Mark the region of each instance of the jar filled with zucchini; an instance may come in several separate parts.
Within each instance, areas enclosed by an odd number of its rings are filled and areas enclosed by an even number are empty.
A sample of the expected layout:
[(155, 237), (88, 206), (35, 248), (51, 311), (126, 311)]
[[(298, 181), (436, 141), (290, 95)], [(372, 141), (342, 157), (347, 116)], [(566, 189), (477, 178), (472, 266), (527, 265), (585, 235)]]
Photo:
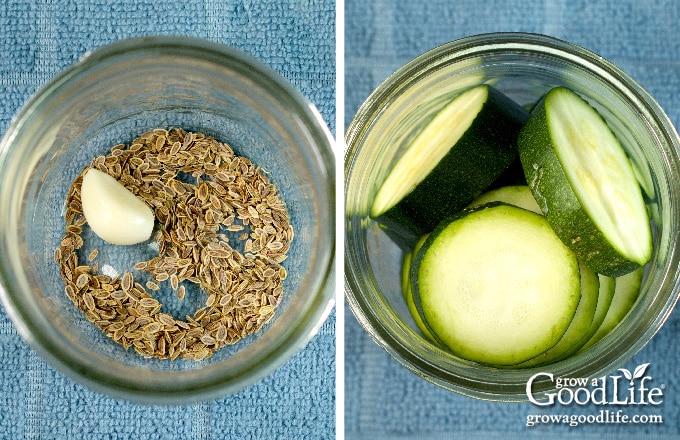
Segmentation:
[(402, 263), (402, 292), (418, 327), (431, 341), (464, 359), (502, 367), (528, 367), (559, 361), (595, 343), (624, 317), (638, 295), (644, 267), (652, 255), (651, 227), (643, 195), (628, 155), (601, 115), (583, 98), (567, 87), (554, 87), (529, 112), (489, 84), (468, 88), (445, 104), (418, 132), (379, 186), (372, 204), (370, 214), (409, 249)]

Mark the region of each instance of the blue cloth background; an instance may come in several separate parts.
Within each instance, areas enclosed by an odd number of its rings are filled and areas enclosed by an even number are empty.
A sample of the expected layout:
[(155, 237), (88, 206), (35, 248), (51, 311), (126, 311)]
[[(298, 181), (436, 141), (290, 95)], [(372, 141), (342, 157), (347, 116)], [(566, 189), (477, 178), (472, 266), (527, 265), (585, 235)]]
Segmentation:
[[(335, 127), (335, 3), (328, 0), (253, 1), (243, 0), (63, 0), (3, 0), (0, 5), (0, 132), (4, 132), (11, 118), (30, 95), (65, 67), (75, 62), (87, 51), (109, 42), (127, 37), (154, 34), (180, 34), (200, 37), (232, 45), (267, 63), (295, 85), (318, 107), (333, 132)], [(20, 339), (4, 310), (0, 309), (0, 439), (227, 439), (231, 438), (278, 439), (326, 439), (335, 437), (335, 313), (330, 317), (306, 347), (269, 377), (234, 395), (214, 401), (183, 406), (162, 407), (137, 405), (104, 397), (81, 387), (50, 368)]]
[[(680, 2), (673, 0), (525, 0), (518, 1), (440, 0), (419, 1), (406, 0), (345, 0), (345, 123), (349, 124), (358, 107), (387, 76), (410, 59), (431, 48), (448, 41), (473, 34), (502, 31), (522, 31), (548, 34), (583, 46), (619, 65), (654, 96), (677, 127), (680, 122)], [(445, 391), (417, 377), (402, 367), (372, 341), (346, 307), (345, 332), (345, 430), (347, 439), (468, 439), (631, 439), (635, 438), (680, 439), (680, 311), (675, 310), (659, 334), (625, 366), (631, 370), (642, 363), (651, 363), (649, 371), (656, 384), (665, 383), (664, 403), (658, 408), (628, 408), (629, 414), (660, 413), (665, 421), (660, 425), (627, 425), (545, 426), (525, 427), (526, 416), (530, 414), (590, 414), (603, 408), (570, 406), (541, 410), (529, 403), (510, 404), (478, 401)]]

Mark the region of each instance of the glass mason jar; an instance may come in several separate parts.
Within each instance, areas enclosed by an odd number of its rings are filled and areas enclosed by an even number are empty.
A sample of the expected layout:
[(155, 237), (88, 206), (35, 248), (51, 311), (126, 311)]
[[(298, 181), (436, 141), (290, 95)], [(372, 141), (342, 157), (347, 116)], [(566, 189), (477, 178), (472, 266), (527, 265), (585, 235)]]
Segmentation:
[[(680, 218), (679, 141), (674, 127), (654, 99), (623, 71), (601, 57), (578, 46), (546, 36), (517, 33), (500, 33), (474, 36), (447, 43), (417, 57), (398, 70), (374, 91), (357, 112), (346, 133), (345, 182), (345, 293), (352, 312), (373, 339), (401, 364), (419, 376), (446, 389), (478, 398), (498, 400), (527, 400), (526, 383), (536, 372), (547, 371), (558, 377), (600, 377), (625, 363), (648, 342), (664, 323), (678, 299), (678, 230)], [(647, 266), (639, 299), (624, 321), (599, 343), (562, 361), (545, 366), (522, 369), (500, 369), (463, 360), (429, 343), (417, 329), (404, 301), (400, 286), (401, 261), (404, 253), (368, 215), (378, 185), (407, 146), (409, 140), (441, 105), (465, 88), (482, 83), (491, 84), (524, 106), (530, 106), (552, 87), (567, 86), (581, 95), (596, 107), (622, 142), (633, 163), (647, 201), (654, 237), (653, 257)], [(554, 384), (542, 375), (533, 385), (533, 393), (537, 398), (554, 389)]]
[[(271, 69), (238, 50), (196, 38), (163, 36), (125, 40), (97, 49), (53, 79), (24, 106), (6, 132), (0, 146), (0, 266), (2, 302), (22, 337), (50, 364), (79, 383), (112, 396), (150, 403), (185, 403), (230, 394), (264, 377), (301, 349), (316, 332), (334, 305), (335, 165), (331, 135), (317, 110), (291, 85)], [(117, 143), (127, 143), (148, 130), (174, 127), (213, 136), (264, 170), (285, 201), (295, 233), (284, 267), (288, 270), (281, 302), (273, 320), (257, 333), (216, 351), (211, 358), (201, 361), (146, 359), (107, 338), (67, 297), (53, 255), (64, 233), (64, 202), (70, 183), (95, 156), (107, 154)], [(130, 260), (131, 247), (104, 245), (97, 258), (107, 258), (112, 263)], [(206, 301), (207, 295), (187, 297), (183, 306), (175, 305), (189, 315)], [(178, 295), (165, 287), (155, 295), (170, 303)], [(118, 274), (131, 267), (112, 267)]]

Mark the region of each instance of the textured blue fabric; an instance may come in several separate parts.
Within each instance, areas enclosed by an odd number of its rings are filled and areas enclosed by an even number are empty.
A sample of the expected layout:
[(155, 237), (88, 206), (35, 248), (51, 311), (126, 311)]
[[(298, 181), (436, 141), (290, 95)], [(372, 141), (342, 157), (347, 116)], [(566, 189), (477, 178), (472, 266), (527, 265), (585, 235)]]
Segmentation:
[[(78, 60), (84, 53), (109, 42), (128, 37), (156, 34), (190, 35), (229, 44), (249, 53), (272, 67), (289, 80), (318, 107), (331, 130), (335, 131), (335, 3), (328, 0), (253, 1), (243, 0), (58, 0), (10, 0), (0, 2), (0, 128), (3, 133), (12, 117), (33, 92), (64, 68)], [(21, 340), (5, 312), (0, 308), (0, 439), (199, 439), (254, 438), (327, 439), (335, 436), (335, 316), (334, 312), (306, 347), (269, 377), (234, 395), (206, 403), (167, 407), (137, 405), (108, 398), (84, 389), (50, 368)]]
[[(363, 101), (391, 73), (407, 61), (425, 51), (445, 42), (473, 34), (503, 31), (522, 31), (548, 34), (583, 46), (618, 64), (654, 96), (677, 127), (680, 122), (680, 2), (673, 0), (646, 1), (634, 0), (524, 0), (520, 1), (434, 0), (419, 2), (400, 0), (345, 0), (345, 120), (347, 125)], [(345, 332), (345, 415), (346, 438), (371, 440), (416, 438), (447, 439), (457, 438), (476, 439), (542, 439), (546, 438), (577, 439), (680, 438), (680, 376), (678, 367), (680, 358), (680, 315), (676, 310), (654, 339), (625, 366), (629, 371), (644, 363), (651, 363), (649, 370), (657, 385), (665, 384), (664, 403), (658, 407), (637, 407), (627, 409), (631, 415), (658, 413), (663, 416), (664, 424), (636, 425), (588, 425), (573, 427), (563, 425), (526, 427), (526, 416), (532, 414), (590, 414), (602, 408), (573, 406), (541, 409), (529, 403), (497, 403), (480, 401), (445, 391), (419, 378), (402, 367), (372, 341), (346, 307)]]

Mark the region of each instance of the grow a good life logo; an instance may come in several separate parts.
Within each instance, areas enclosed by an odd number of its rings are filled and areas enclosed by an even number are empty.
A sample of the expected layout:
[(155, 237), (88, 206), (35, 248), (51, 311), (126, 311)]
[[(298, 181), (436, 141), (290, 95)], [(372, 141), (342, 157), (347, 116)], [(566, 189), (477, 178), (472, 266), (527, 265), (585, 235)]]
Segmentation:
[[(572, 426), (587, 423), (664, 423), (661, 414), (640, 414), (630, 415), (625, 412), (624, 407), (655, 408), (663, 403), (666, 384), (655, 384), (653, 377), (648, 373), (650, 364), (644, 363), (631, 370), (620, 368), (614, 374), (597, 378), (565, 377), (555, 377), (552, 373), (540, 372), (528, 379), (526, 386), (526, 395), (532, 404), (539, 407), (572, 406), (581, 406), (592, 405), (605, 408), (594, 414), (566, 415), (527, 415), (527, 426), (533, 426), (540, 423), (566, 423)], [(551, 382), (555, 390), (545, 393), (539, 398), (534, 394), (533, 385), (539, 382)], [(611, 410), (612, 405), (620, 407), (616, 410)]]
[[(576, 404), (581, 405), (593, 404), (598, 405), (660, 405), (663, 400), (665, 384), (655, 387), (651, 386), (653, 378), (645, 373), (651, 364), (647, 363), (638, 366), (632, 372), (624, 368), (620, 368), (621, 375), (613, 375), (596, 378), (586, 378), (556, 377), (551, 373), (537, 373), (528, 380), (526, 387), (527, 396), (530, 402), (538, 406), (551, 406), (557, 403), (564, 405)], [(554, 383), (556, 391), (546, 393), (546, 401), (538, 400), (534, 395), (532, 390), (534, 381), (546, 378)]]

